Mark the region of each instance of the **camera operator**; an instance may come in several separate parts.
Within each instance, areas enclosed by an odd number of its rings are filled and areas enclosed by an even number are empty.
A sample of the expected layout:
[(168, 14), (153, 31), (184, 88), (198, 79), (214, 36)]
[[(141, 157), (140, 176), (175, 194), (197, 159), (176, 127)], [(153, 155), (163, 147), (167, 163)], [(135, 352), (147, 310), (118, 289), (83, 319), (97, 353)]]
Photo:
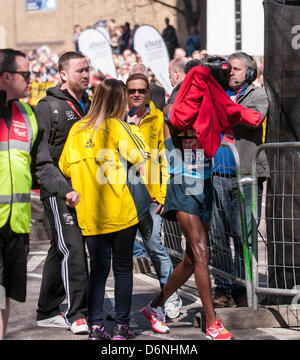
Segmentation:
[[(239, 196), (239, 190), (236, 175), (235, 163), (231, 151), (221, 145), (214, 157), (213, 182), (215, 200), (212, 213), (211, 228), (213, 235), (211, 239), (211, 244), (215, 250), (212, 262), (225, 271), (231, 271), (232, 275), (245, 278), (244, 265), (240, 260), (244, 259), (243, 252), (243, 241), (240, 217)], [(227, 93), (235, 103), (257, 111), (265, 118), (268, 110), (268, 99), (264, 89), (255, 86), (251, 83), (256, 79), (257, 72), (256, 64), (252, 57), (245, 53), (239, 52), (229, 56), (228, 61), (231, 66), (231, 70), (228, 85)], [(262, 143), (262, 125), (255, 127), (250, 127), (243, 124), (237, 124), (230, 133), (222, 133), (220, 140), (233, 143), (237, 149), (240, 159), (242, 175), (251, 175), (251, 162), (255, 155), (257, 147)], [(216, 290), (213, 300), (215, 307), (226, 307), (233, 306), (235, 301), (238, 306), (247, 306), (246, 288), (220, 276), (215, 276)], [(258, 213), (260, 218), (261, 200), (264, 180), (269, 174), (265, 153), (261, 153), (257, 161), (258, 181)], [(251, 184), (245, 184), (243, 188), (245, 200), (248, 235), (248, 242), (251, 243)], [(233, 264), (230, 246), (230, 237), (233, 237), (235, 254)]]

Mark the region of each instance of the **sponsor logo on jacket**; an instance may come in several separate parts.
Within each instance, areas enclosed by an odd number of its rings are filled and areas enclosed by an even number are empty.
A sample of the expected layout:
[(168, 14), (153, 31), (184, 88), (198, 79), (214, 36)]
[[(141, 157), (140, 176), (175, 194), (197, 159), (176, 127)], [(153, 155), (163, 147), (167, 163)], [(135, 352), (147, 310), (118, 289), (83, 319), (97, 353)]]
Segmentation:
[(66, 225), (73, 225), (75, 223), (71, 214), (66, 212), (63, 215), (64, 221)]
[(77, 118), (77, 117), (73, 111), (71, 110), (67, 110), (66, 113), (67, 120), (76, 120)]
[(95, 145), (92, 140), (93, 139), (89, 139), (84, 146), (84, 148), (90, 148), (95, 147)]

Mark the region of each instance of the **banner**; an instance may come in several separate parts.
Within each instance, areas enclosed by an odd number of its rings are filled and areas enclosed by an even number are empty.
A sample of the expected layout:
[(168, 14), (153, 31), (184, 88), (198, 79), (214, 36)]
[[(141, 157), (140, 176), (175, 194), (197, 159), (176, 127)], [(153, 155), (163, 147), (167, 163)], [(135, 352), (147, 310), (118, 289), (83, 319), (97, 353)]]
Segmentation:
[(79, 40), (78, 39), (79, 50), (86, 56), (90, 59), (90, 64), (95, 70), (99, 70), (107, 77), (113, 78), (117, 78), (117, 74), (115, 64), (113, 59), (112, 50), (110, 44), (107, 40), (103, 33), (98, 31), (94, 29), (87, 29), (80, 33)]
[(106, 39), (109, 43), (110, 45), (111, 41), (110, 35), (109, 33), (104, 27), (100, 26), (96, 27), (95, 29), (98, 31), (103, 34)]
[(169, 78), (169, 74), (168, 70), (169, 64), (169, 58), (168, 51), (163, 39), (160, 34), (156, 29), (151, 26), (147, 25), (143, 25), (138, 28), (135, 32), (134, 37), (134, 48), (136, 52), (140, 55), (143, 61), (144, 65), (150, 68), (166, 91), (169, 96), (172, 91), (172, 87)]
[(41, 99), (46, 96), (46, 90), (51, 87), (53, 87), (56, 85), (52, 82), (46, 82), (38, 83), (37, 81), (33, 81), (30, 85), (30, 93), (29, 97), (28, 102), (31, 106), (36, 106)]
[[(265, 29), (264, 82), (269, 100), (269, 110), (266, 137), (266, 142), (300, 142), (300, 136), (300, 13), (300, 1), (272, 0), (265, 0), (263, 4), (265, 12)], [(295, 282), (300, 285), (300, 254), (299, 250), (300, 242), (300, 202), (299, 198), (300, 186), (300, 156), (296, 159), (290, 155), (290, 150), (279, 150), (276, 162), (272, 161), (272, 155), (266, 151), (271, 172), (280, 171), (283, 167), (295, 171), (295, 175), (288, 176), (283, 174), (277, 177), (277, 182), (272, 177), (268, 182), (268, 188), (266, 206), (267, 241), (269, 276), (269, 286), (291, 289)], [(275, 304), (286, 304), (291, 301), (291, 297), (283, 296), (268, 295), (268, 303)], [(286, 264), (286, 266), (273, 266), (274, 262), (278, 264)], [(285, 197), (273, 195), (284, 193)], [(292, 188), (294, 196), (289, 196)], [(296, 268), (295, 273), (292, 268)]]
[(57, 0), (26, 0), (26, 11), (41, 10), (56, 10), (57, 6)]

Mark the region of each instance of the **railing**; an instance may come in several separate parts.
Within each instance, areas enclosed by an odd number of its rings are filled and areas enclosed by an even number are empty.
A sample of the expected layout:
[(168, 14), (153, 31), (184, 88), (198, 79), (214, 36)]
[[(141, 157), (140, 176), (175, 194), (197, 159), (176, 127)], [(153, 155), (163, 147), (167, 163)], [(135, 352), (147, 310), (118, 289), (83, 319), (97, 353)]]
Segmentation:
[[(253, 308), (257, 309), (259, 302), (259, 295), (265, 294), (266, 298), (265, 303), (278, 305), (296, 302), (300, 297), (300, 233), (299, 229), (300, 223), (300, 143), (270, 143), (259, 146), (254, 160), (252, 164), (252, 176), (251, 180), (253, 199), (252, 240)], [(257, 167), (257, 160), (262, 151), (265, 151), (270, 169), (270, 177), (263, 195), (263, 203), (265, 207), (260, 220), (258, 212), (257, 190), (258, 186)]]

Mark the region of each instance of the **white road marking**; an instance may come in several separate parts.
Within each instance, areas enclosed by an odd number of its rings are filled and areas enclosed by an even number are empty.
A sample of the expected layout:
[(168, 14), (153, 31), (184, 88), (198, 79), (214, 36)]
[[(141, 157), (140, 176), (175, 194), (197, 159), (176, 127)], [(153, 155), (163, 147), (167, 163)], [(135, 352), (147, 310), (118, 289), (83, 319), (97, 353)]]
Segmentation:
[(28, 255), (30, 256), (33, 255), (47, 255), (47, 252), (45, 251), (32, 251), (31, 252), (30, 251)]
[(31, 273), (27, 273), (27, 276), (30, 277), (40, 278), (41, 280), (42, 276), (41, 274)]
[(29, 272), (33, 272), (42, 262), (45, 258), (45, 255), (34, 255), (28, 260), (27, 265), (27, 271)]

